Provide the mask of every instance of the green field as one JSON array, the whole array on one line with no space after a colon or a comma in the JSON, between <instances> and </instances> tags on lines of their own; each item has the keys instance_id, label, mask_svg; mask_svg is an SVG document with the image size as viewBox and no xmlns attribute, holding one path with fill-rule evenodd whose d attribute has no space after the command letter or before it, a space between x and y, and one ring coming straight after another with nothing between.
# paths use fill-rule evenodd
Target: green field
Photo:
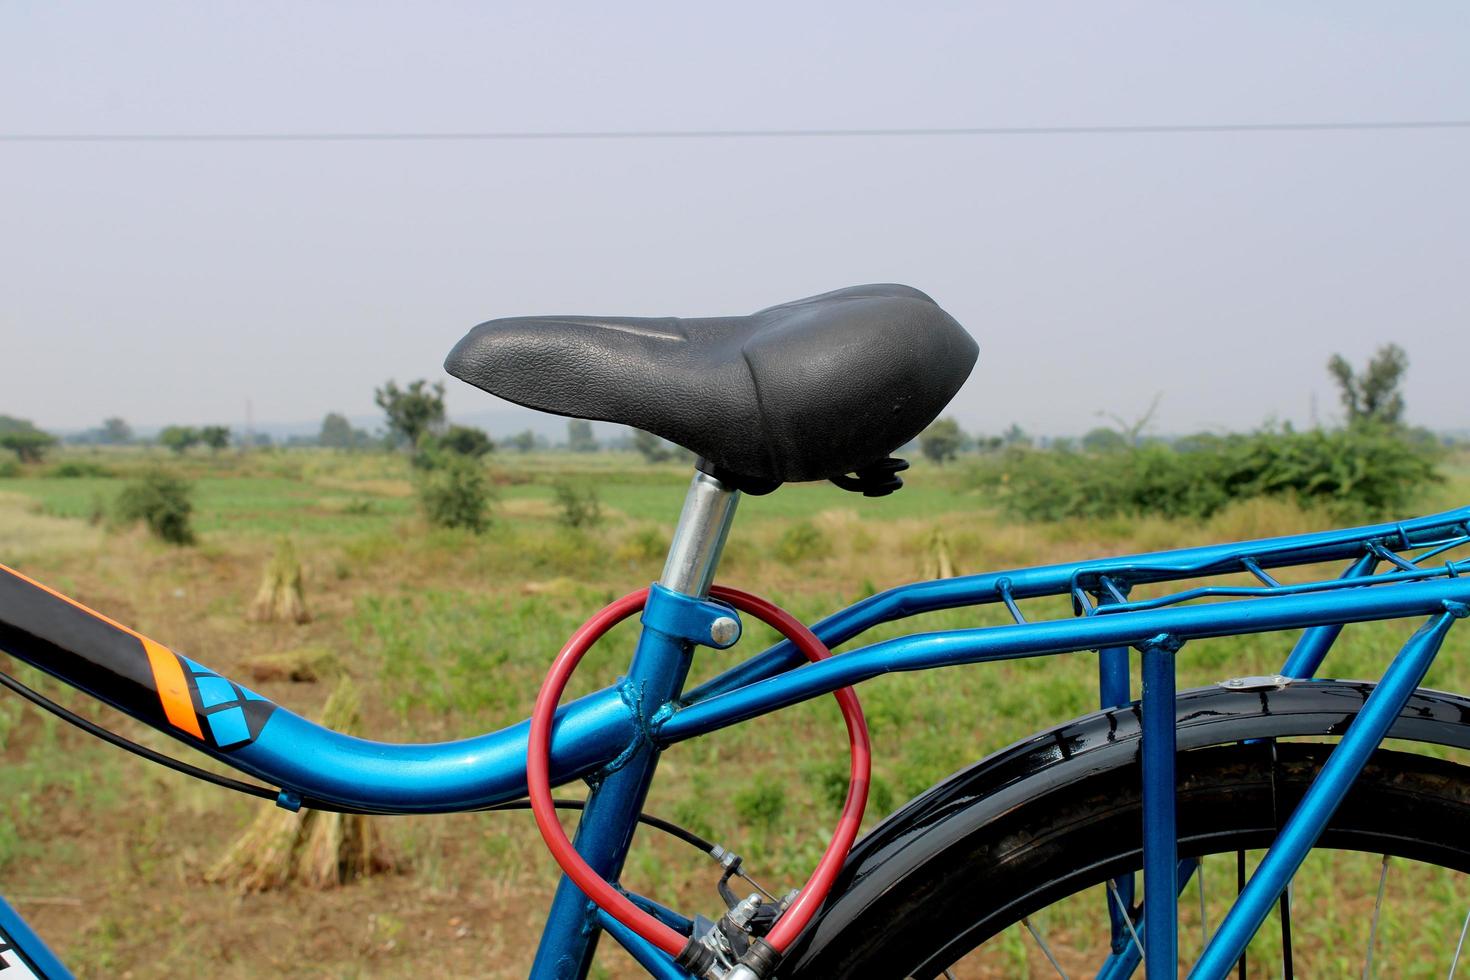
<instances>
[{"instance_id":1,"label":"green field","mask_svg":"<svg viewBox=\"0 0 1470 980\"><path fill-rule=\"evenodd\" d=\"M143 450L67 454L99 465L112 475L58 478L46 464L0 482L0 560L309 716L318 713L340 674L363 692L364 734L386 740L431 740L471 735L524 719L544 670L568 633L600 604L656 578L689 473L617 453L496 455L487 466L497 493L493 524L483 535L429 529L417 510L409 466L400 456L307 450L163 459L194 482L198 546L175 549L134 528L110 527L105 515L124 478L151 461ZM265 806L145 764L7 698L0 700L0 796L0 889L79 972L91 976L260 976L525 976L555 876L526 813L381 819L402 870L323 892L298 887L248 896L203 880L205 870ZM917 465L897 496L871 501L826 485L800 485L743 501L719 580L770 596L809 621L866 595L925 576L942 547L962 573L1328 527L1332 519L1281 501L1246 501L1202 522L1136 518L1022 525L997 513L960 464ZM798 885L820 852L842 796L846 745L836 707L822 700L675 748L665 758L648 807L739 850L768 886ZM884 677L861 688L876 747L870 824L949 773L1029 733L1093 709L1095 661L1077 656ZM1297 951L1311 960L1303 976L1357 975L1378 873L1376 857L1357 865L1311 866L1298 883ZM1390 878L1376 958L1378 976L1441 976L1445 967L1416 953L1423 934L1456 936L1470 896L1465 882L1407 871ZM642 834L628 865L627 885L689 911L716 912L713 866L682 845ZM1276 670L1294 637L1278 635L1197 643L1183 655L1181 687ZM289 537L302 561L310 623L249 623L246 611L279 539ZM1403 623L1348 628L1328 664L1334 676L1373 678L1409 631ZM1045 962L1019 931L959 977L1048 975ZM158 749L179 747L18 665L15 673L59 700ZM251 681L261 657L311 650L333 665L317 682ZM1077 965L1098 960L1096 909L1060 910L1051 924ZM624 626L588 658L574 685L579 692L607 685L625 663L635 634ZM557 480L596 488L605 516L590 530L562 526L554 494ZM935 614L870 635L1004 623L1005 611L988 607ZM1470 470L1461 461L1421 497L1419 513L1470 502ZM1470 690L1465 637L1453 637L1428 686ZM754 628L736 651L699 654L696 681L757 651L771 634ZM596 969L604 976L639 976L613 944L603 944ZM1223 864L1209 901L1216 923L1227 896ZM1263 965L1279 940L1268 926L1253 947ZM1033 616L1069 614L1061 601L1029 609ZM1198 937L1185 930L1182 954L1197 952Z\"/></svg>"}]
</instances>

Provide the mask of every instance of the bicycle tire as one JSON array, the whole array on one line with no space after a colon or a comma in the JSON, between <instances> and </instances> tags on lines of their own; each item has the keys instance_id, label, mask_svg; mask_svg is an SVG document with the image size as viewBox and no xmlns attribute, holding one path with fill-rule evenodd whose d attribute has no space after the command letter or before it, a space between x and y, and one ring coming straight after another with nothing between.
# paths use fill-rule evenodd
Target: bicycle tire
<instances>
[{"instance_id":1,"label":"bicycle tire","mask_svg":"<svg viewBox=\"0 0 1470 980\"><path fill-rule=\"evenodd\" d=\"M860 909L845 915L815 943L810 933L793 951L782 977L931 977L1007 927L1061 899L1141 867L1141 783L1136 754L1126 764L1098 767L1088 775L1029 795L980 823L955 820L954 806L904 843L909 850L901 874L889 876L878 891L868 890ZM1267 847L1334 746L1321 743L1265 740L1209 745L1178 754L1178 825L1180 857ZM1470 839L1455 830L1470 825L1470 767L1397 749L1377 750L1316 846L1387 854L1470 873ZM1457 737L1429 740L1452 744L1461 740Z\"/></svg>"}]
</instances>

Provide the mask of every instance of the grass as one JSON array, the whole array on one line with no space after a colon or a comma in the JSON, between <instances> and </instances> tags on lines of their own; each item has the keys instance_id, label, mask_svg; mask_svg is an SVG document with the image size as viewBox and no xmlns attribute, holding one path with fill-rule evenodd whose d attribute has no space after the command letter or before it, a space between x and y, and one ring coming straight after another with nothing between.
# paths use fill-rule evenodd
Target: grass
<instances>
[{"instance_id":1,"label":"grass","mask_svg":"<svg viewBox=\"0 0 1470 980\"><path fill-rule=\"evenodd\" d=\"M49 477L47 466L0 481L0 559L242 681L251 660L305 648L326 652L364 691L364 730L383 740L431 740L467 736L522 720L548 663L568 633L600 604L656 577L689 474L681 465L646 466L629 454L496 454L486 465L499 494L493 525L482 534L428 530L416 510L408 464L394 455L296 451L162 460L194 482L197 548L167 548L137 530L110 532L89 522L98 501L158 457L142 452L76 453L114 476ZM410 865L404 873L323 893L296 890L244 898L202 881L202 872L258 812L257 806L114 752L7 699L0 699L0 795L0 881L30 921L84 974L379 976L412 970L446 976L524 976L556 875L524 813L388 819L384 827ZM872 501L823 485L799 485L743 502L720 579L768 595L810 622L863 596L920 577L940 530L961 573L1331 527L1331 517L1280 501L1245 501L1202 521L1133 518L1030 524L1003 519L957 468L919 464L896 496ZM819 853L844 791L845 744L836 707L826 698L681 745L666 754L647 807L739 849L767 886L799 884ZM880 677L860 689L876 743L870 824L944 776L1020 737L1092 709L1095 703L1095 658L1084 655ZM682 845L642 834L628 863L627 884L689 911L715 912L711 867ZM1359 918L1347 913L1376 886L1376 868L1313 871L1299 884L1303 898L1342 894L1321 920L1303 921L1299 943L1322 956L1317 974L1336 975ZM1277 669L1293 638L1276 634L1192 643L1181 658L1181 687ZM244 614L280 536L289 535L303 564L310 624L248 623ZM1347 629L1328 664L1337 676L1375 677L1409 631L1404 624L1370 624ZM1402 937L1435 914L1428 901L1461 885L1406 877L1384 936ZM589 655L568 696L605 685L625 667L636 633L626 625ZM1005 623L1004 609L987 606L936 613L874 629L861 643L909 632ZM595 527L563 527L555 498L557 481L595 482L605 518ZM55 697L162 750L178 746L25 669L17 671ZM1422 513L1470 501L1470 466L1458 460L1415 508ZM1006 936L989 962L996 975L1046 974L1028 939ZM330 683L262 682L262 692L303 715L319 711ZM756 651L770 634L755 626L737 650L699 652L691 684ZM1470 665L1453 640L1429 679L1430 686L1470 691ZM1050 925L1083 946L1101 909L1058 912ZM613 944L603 944L597 968L609 977L639 976ZM1066 616L1065 602L1039 601L1027 614ZM1417 965L1398 961L1380 975L1415 975ZM1223 865L1212 901L1225 902Z\"/></svg>"}]
</instances>

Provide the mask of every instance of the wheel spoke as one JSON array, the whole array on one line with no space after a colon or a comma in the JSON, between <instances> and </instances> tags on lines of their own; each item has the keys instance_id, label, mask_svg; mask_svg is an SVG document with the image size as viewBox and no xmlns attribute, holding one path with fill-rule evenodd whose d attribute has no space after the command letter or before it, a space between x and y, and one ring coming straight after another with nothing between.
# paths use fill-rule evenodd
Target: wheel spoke
<instances>
[{"instance_id":1,"label":"wheel spoke","mask_svg":"<svg viewBox=\"0 0 1470 980\"><path fill-rule=\"evenodd\" d=\"M1022 922L1062 980L1070 980L1044 939L1034 925L1029 917L1023 917Z\"/></svg>"},{"instance_id":2,"label":"wheel spoke","mask_svg":"<svg viewBox=\"0 0 1470 980\"><path fill-rule=\"evenodd\" d=\"M1238 850L1237 855L1237 899L1244 888L1246 883L1246 859L1244 850ZM1247 980L1247 953L1243 948L1238 964L1238 980Z\"/></svg>"},{"instance_id":3,"label":"wheel spoke","mask_svg":"<svg viewBox=\"0 0 1470 980\"><path fill-rule=\"evenodd\" d=\"M1133 941L1139 952L1140 962L1144 961L1145 955L1144 948L1135 928L1131 914L1123 902L1113 879L1108 879L1107 887L1111 896L1115 902L1127 927Z\"/></svg>"},{"instance_id":4,"label":"wheel spoke","mask_svg":"<svg viewBox=\"0 0 1470 980\"><path fill-rule=\"evenodd\" d=\"M1283 980L1294 980L1294 958L1292 950L1291 915L1291 888L1289 882L1287 887L1281 893L1280 904L1283 970Z\"/></svg>"},{"instance_id":5,"label":"wheel spoke","mask_svg":"<svg viewBox=\"0 0 1470 980\"><path fill-rule=\"evenodd\" d=\"M1453 980L1457 967L1458 962L1465 942L1467 931L1470 931L1470 910L1467 910L1467 914L1462 926L1452 962L1447 976L1447 980Z\"/></svg>"},{"instance_id":6,"label":"wheel spoke","mask_svg":"<svg viewBox=\"0 0 1470 980\"><path fill-rule=\"evenodd\" d=\"M1375 904L1369 934L1363 974L1364 980L1369 980L1373 975L1373 957L1376 938L1384 895L1390 858L1388 854L1383 854Z\"/></svg>"}]
</instances>

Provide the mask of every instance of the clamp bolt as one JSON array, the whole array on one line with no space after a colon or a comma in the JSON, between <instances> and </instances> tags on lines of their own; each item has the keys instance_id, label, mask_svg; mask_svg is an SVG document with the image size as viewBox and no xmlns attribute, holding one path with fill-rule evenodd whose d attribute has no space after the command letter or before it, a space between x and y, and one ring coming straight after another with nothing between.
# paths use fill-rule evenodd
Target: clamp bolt
<instances>
[{"instance_id":1,"label":"clamp bolt","mask_svg":"<svg viewBox=\"0 0 1470 980\"><path fill-rule=\"evenodd\" d=\"M1293 679L1280 674L1272 675L1258 675L1233 678L1218 682L1217 686L1230 690L1247 691L1280 690L1293 684Z\"/></svg>"},{"instance_id":2,"label":"clamp bolt","mask_svg":"<svg viewBox=\"0 0 1470 980\"><path fill-rule=\"evenodd\" d=\"M717 645L722 647L730 645L738 638L740 630L739 623L732 617L718 617L712 623L710 629L711 640Z\"/></svg>"}]
</instances>

